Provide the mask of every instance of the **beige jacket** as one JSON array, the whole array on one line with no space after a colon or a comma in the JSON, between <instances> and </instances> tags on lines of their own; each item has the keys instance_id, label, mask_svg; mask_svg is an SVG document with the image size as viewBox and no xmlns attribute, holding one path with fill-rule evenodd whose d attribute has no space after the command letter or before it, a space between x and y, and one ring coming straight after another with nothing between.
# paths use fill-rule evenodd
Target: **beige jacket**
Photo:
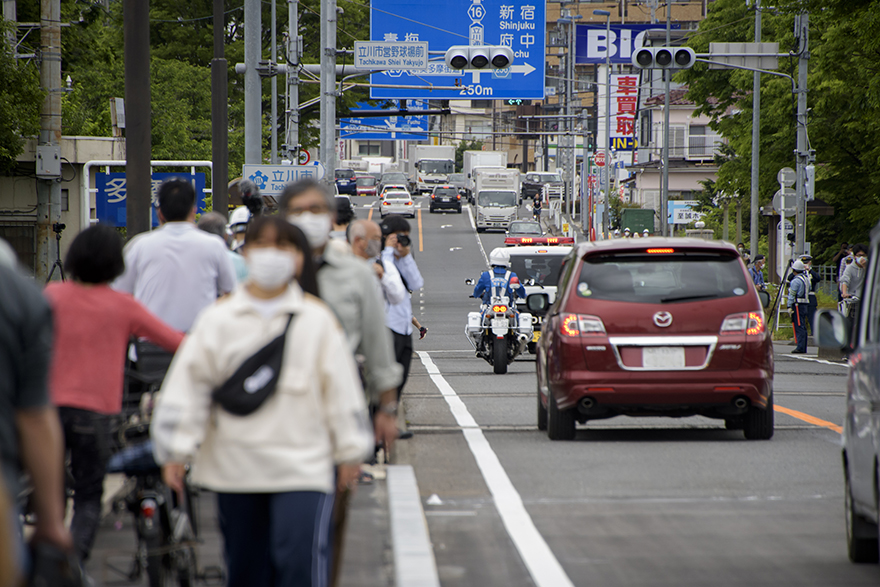
<instances>
[{"instance_id":1,"label":"beige jacket","mask_svg":"<svg viewBox=\"0 0 880 587\"><path fill-rule=\"evenodd\" d=\"M151 431L157 462L192 462L194 483L215 491L237 493L303 491L332 492L335 464L362 461L373 448L373 439L362 390L354 361L344 334L332 312L318 299L303 293L297 284L291 286L270 321L256 310L251 296L242 288L203 311L177 353L166 378L153 415ZM280 333L290 313L296 314L285 344L285 362L276 392L253 414L243 417L230 414L211 402L211 393L234 373L242 362Z\"/></svg>"}]
</instances>

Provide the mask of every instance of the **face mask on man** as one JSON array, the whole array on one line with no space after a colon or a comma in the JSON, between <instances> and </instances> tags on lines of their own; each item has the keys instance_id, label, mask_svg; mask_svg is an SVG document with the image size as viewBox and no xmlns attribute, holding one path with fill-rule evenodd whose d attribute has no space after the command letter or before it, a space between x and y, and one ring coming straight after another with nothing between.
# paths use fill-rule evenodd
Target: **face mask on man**
<instances>
[{"instance_id":1,"label":"face mask on man","mask_svg":"<svg viewBox=\"0 0 880 587\"><path fill-rule=\"evenodd\" d=\"M307 211L297 215L291 215L287 217L287 221L301 229L306 237L310 246L314 249L323 247L328 241L332 224L329 214L324 213L316 214Z\"/></svg>"},{"instance_id":2,"label":"face mask on man","mask_svg":"<svg viewBox=\"0 0 880 587\"><path fill-rule=\"evenodd\" d=\"M859 256L854 258L856 262L859 267L863 267L865 266L867 261L867 257L865 256Z\"/></svg>"},{"instance_id":3,"label":"face mask on man","mask_svg":"<svg viewBox=\"0 0 880 587\"><path fill-rule=\"evenodd\" d=\"M381 239L372 239L368 240L365 248L365 253L368 258L375 258L380 254L381 250Z\"/></svg>"},{"instance_id":4,"label":"face mask on man","mask_svg":"<svg viewBox=\"0 0 880 587\"><path fill-rule=\"evenodd\" d=\"M261 288L268 290L274 290L291 281L295 272L295 259L291 253L270 247L248 250L246 257L246 262L248 269L248 279Z\"/></svg>"}]
</instances>

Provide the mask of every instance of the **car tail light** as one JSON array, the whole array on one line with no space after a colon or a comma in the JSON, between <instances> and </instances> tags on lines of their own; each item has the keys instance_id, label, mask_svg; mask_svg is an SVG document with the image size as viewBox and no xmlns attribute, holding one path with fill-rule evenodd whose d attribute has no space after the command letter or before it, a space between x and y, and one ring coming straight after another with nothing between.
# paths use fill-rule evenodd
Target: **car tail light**
<instances>
[{"instance_id":1,"label":"car tail light","mask_svg":"<svg viewBox=\"0 0 880 587\"><path fill-rule=\"evenodd\" d=\"M457 200L460 200L461 199L461 195L459 194L457 194Z\"/></svg>"},{"instance_id":2,"label":"car tail light","mask_svg":"<svg viewBox=\"0 0 880 587\"><path fill-rule=\"evenodd\" d=\"M750 312L748 315L748 325L746 331L746 335L756 335L761 334L765 331L764 318L761 312Z\"/></svg>"},{"instance_id":3,"label":"car tail light","mask_svg":"<svg viewBox=\"0 0 880 587\"><path fill-rule=\"evenodd\" d=\"M503 305L495 305L492 307L492 311L496 313L504 313L508 310L507 306Z\"/></svg>"},{"instance_id":4,"label":"car tail light","mask_svg":"<svg viewBox=\"0 0 880 587\"><path fill-rule=\"evenodd\" d=\"M141 514L146 518L151 518L155 515L157 508L157 502L153 499L146 499L141 502L140 510L141 508Z\"/></svg>"},{"instance_id":5,"label":"car tail light","mask_svg":"<svg viewBox=\"0 0 880 587\"><path fill-rule=\"evenodd\" d=\"M389 206L390 204L390 202L386 201L382 203L384 204L382 205Z\"/></svg>"},{"instance_id":6,"label":"car tail light","mask_svg":"<svg viewBox=\"0 0 880 587\"><path fill-rule=\"evenodd\" d=\"M596 316L584 315L568 314L562 316L561 323L561 333L565 336L572 337L605 335L606 333L602 320Z\"/></svg>"},{"instance_id":7,"label":"car tail light","mask_svg":"<svg viewBox=\"0 0 880 587\"><path fill-rule=\"evenodd\" d=\"M730 315L726 317L722 324L720 332L723 334L744 333L748 335L757 335L762 334L765 330L765 324L763 315L759 312L743 313Z\"/></svg>"},{"instance_id":8,"label":"car tail light","mask_svg":"<svg viewBox=\"0 0 880 587\"><path fill-rule=\"evenodd\" d=\"M406 207L407 206L409 206L413 205L413 202L412 201L409 201L405 202Z\"/></svg>"},{"instance_id":9,"label":"car tail light","mask_svg":"<svg viewBox=\"0 0 880 587\"><path fill-rule=\"evenodd\" d=\"M646 250L648 254L670 254L676 251L672 248L650 248Z\"/></svg>"}]
</instances>

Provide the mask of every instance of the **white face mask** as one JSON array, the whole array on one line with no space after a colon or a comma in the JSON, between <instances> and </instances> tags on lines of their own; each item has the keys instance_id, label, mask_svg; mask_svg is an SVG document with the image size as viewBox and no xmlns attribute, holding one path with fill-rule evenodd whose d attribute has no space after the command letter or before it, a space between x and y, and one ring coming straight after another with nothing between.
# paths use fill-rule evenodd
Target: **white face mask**
<instances>
[{"instance_id":1,"label":"white face mask","mask_svg":"<svg viewBox=\"0 0 880 587\"><path fill-rule=\"evenodd\" d=\"M306 237L310 245L313 249L323 247L328 241L332 224L329 214L316 214L307 211L297 215L291 215L287 217L287 221L301 229Z\"/></svg>"},{"instance_id":2,"label":"white face mask","mask_svg":"<svg viewBox=\"0 0 880 587\"><path fill-rule=\"evenodd\" d=\"M274 290L291 281L295 271L295 260L293 254L272 247L248 250L246 257L246 262L248 269L248 279L261 288L268 290Z\"/></svg>"}]
</instances>

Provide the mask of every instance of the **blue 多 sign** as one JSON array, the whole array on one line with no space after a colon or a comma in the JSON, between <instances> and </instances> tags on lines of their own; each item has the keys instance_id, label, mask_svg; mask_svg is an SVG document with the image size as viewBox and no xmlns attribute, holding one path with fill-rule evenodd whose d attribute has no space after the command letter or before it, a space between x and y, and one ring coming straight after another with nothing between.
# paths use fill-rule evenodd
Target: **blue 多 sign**
<instances>
[{"instance_id":1,"label":"blue \u591a sign","mask_svg":"<svg viewBox=\"0 0 880 587\"><path fill-rule=\"evenodd\" d=\"M359 117L341 118L340 123L341 130L339 138L343 140L403 140L422 141L428 139L429 119L427 115L415 116L375 117ZM391 108L374 105L364 102L358 102L356 110L374 111L394 109L399 110L395 107ZM414 112L421 110L426 110L428 105L426 101L415 101L407 105L407 109Z\"/></svg>"},{"instance_id":2,"label":"blue \u591a sign","mask_svg":"<svg viewBox=\"0 0 880 587\"><path fill-rule=\"evenodd\" d=\"M373 0L371 12L371 41L428 41L430 51L443 51L458 45L506 45L515 53L511 67L501 70L466 71L448 69L442 55L432 55L427 70L393 70L372 74L371 84L406 86L401 88L371 88L371 98L490 99L543 99L545 86L545 54L546 0L447 0L439 5L435 0ZM430 85L461 88L453 90L426 89Z\"/></svg>"},{"instance_id":3,"label":"blue \u591a sign","mask_svg":"<svg viewBox=\"0 0 880 587\"><path fill-rule=\"evenodd\" d=\"M96 217L99 222L118 227L127 226L126 209L127 190L125 173L97 173L95 177L96 197ZM205 194L206 178L205 173L161 173L157 172L151 174L151 209L152 227L160 225L157 213L158 205L158 188L165 181L172 179L181 179L192 182L196 191L197 213L205 212Z\"/></svg>"},{"instance_id":4,"label":"blue \u591a sign","mask_svg":"<svg viewBox=\"0 0 880 587\"><path fill-rule=\"evenodd\" d=\"M644 45L644 39L649 31L658 31L665 34L665 25L630 25L611 25L611 38L610 59L612 63L625 64L631 64L632 55L634 51ZM607 43L606 38L607 34L606 25L595 23L593 24L580 24L576 26L576 56L575 63L580 64L604 64L606 60ZM670 27L676 30L680 29L680 24L674 24Z\"/></svg>"}]
</instances>

